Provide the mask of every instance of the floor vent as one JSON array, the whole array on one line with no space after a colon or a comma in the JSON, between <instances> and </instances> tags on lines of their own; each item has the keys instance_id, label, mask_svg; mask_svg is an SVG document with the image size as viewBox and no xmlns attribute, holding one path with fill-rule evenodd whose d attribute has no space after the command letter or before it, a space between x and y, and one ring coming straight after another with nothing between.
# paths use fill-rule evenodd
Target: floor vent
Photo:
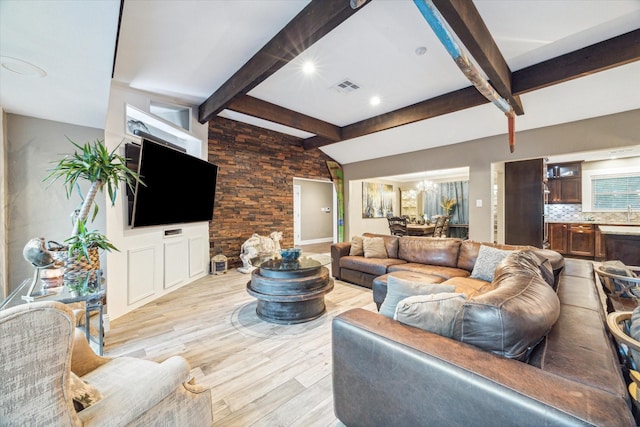
<instances>
[{"instance_id":1,"label":"floor vent","mask_svg":"<svg viewBox=\"0 0 640 427\"><path fill-rule=\"evenodd\" d=\"M333 88L334 88L340 92L345 93L349 93L360 88L361 86L353 81L352 79L346 78L341 81L333 86Z\"/></svg>"}]
</instances>

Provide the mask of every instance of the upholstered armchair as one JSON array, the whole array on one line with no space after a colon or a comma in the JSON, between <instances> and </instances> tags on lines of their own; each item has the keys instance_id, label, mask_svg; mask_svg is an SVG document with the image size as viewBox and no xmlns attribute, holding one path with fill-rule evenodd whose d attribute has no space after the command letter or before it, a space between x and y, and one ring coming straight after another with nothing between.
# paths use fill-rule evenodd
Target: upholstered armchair
<instances>
[{"instance_id":1,"label":"upholstered armchair","mask_svg":"<svg viewBox=\"0 0 640 427\"><path fill-rule=\"evenodd\" d=\"M0 311L0 414L0 426L191 426L210 426L212 422L212 406L210 390L195 385L190 376L190 369L184 357L174 356L161 363L129 357L110 358L97 356L90 348L83 333L75 327L73 312L65 305L55 302L36 302ZM77 392L85 386L89 392Z\"/></svg>"}]
</instances>

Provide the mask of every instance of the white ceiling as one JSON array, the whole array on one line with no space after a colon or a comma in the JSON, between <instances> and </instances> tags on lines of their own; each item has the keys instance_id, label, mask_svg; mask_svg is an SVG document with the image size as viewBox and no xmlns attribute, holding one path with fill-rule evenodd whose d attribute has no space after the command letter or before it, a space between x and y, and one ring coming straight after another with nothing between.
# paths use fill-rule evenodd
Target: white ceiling
<instances>
[{"instance_id":1,"label":"white ceiling","mask_svg":"<svg viewBox=\"0 0 640 427\"><path fill-rule=\"evenodd\" d=\"M410 0L374 0L249 93L252 96L340 126L390 111L469 85ZM176 102L196 106L203 102L285 25L308 4L308 0L164 0L126 0L124 6L114 80L130 87L173 97ZM96 127L104 127L120 1L114 0L72 1L0 0L0 55L27 60L48 72L46 77L25 77L0 68L0 104L7 112ZM512 71L567 53L640 27L640 0L475 0L474 2ZM640 108L640 62L634 63L522 95L525 114L516 118L516 130L524 130ZM323 147L323 151L343 164L506 133L506 118L492 103ZM345 95L332 87L346 77L361 85L360 89ZM309 58L316 62L317 72L310 77L300 72L301 64ZM272 125L226 111L227 117L268 127ZM280 127L278 131L305 137L312 135ZM372 95L380 96L382 103L372 108L368 102ZM422 45L428 49L424 55L416 55L415 50Z\"/></svg>"}]
</instances>

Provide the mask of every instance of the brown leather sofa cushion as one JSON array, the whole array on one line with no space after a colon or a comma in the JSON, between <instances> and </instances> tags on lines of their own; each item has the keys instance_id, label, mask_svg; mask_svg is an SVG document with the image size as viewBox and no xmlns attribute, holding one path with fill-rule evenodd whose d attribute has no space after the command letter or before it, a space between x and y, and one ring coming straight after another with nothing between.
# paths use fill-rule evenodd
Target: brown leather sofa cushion
<instances>
[{"instance_id":1,"label":"brown leather sofa cushion","mask_svg":"<svg viewBox=\"0 0 640 427\"><path fill-rule=\"evenodd\" d=\"M407 262L399 264L395 264L389 267L388 272L405 271L410 271L414 273L418 273L428 275L433 275L441 277L445 280L452 277L468 277L469 273L465 270L452 267L440 266Z\"/></svg>"},{"instance_id":2,"label":"brown leather sofa cushion","mask_svg":"<svg viewBox=\"0 0 640 427\"><path fill-rule=\"evenodd\" d=\"M455 286L455 292L465 294L468 299L480 294L496 289L497 285L492 282L485 282L485 281L468 277L454 277L447 280L446 284Z\"/></svg>"},{"instance_id":3,"label":"brown leather sofa cushion","mask_svg":"<svg viewBox=\"0 0 640 427\"><path fill-rule=\"evenodd\" d=\"M345 256L340 259L339 266L343 268L360 271L365 273L379 275L383 275L387 273L387 268L393 265L406 263L407 262L396 258L367 258L360 256Z\"/></svg>"},{"instance_id":4,"label":"brown leather sofa cushion","mask_svg":"<svg viewBox=\"0 0 640 427\"><path fill-rule=\"evenodd\" d=\"M458 256L461 240L456 238L428 238L404 236L399 239L398 257L411 263L417 263L438 266L453 267L457 267Z\"/></svg>"},{"instance_id":5,"label":"brown leather sofa cushion","mask_svg":"<svg viewBox=\"0 0 640 427\"><path fill-rule=\"evenodd\" d=\"M464 305L455 323L453 338L505 357L521 360L526 360L530 353L549 331L560 315L560 303L554 290L545 281L540 274L536 255L530 251L518 251L509 255L497 268L494 282L496 289L473 297Z\"/></svg>"}]
</instances>

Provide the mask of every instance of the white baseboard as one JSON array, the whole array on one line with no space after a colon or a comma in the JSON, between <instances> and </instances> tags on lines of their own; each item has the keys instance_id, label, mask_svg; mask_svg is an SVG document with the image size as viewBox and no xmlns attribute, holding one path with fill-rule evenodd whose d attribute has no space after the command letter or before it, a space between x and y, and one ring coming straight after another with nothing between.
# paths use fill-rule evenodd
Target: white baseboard
<instances>
[{"instance_id":1,"label":"white baseboard","mask_svg":"<svg viewBox=\"0 0 640 427\"><path fill-rule=\"evenodd\" d=\"M323 243L333 243L334 240L332 236L327 238L316 239L308 240L302 240L296 245L307 245Z\"/></svg>"}]
</instances>

